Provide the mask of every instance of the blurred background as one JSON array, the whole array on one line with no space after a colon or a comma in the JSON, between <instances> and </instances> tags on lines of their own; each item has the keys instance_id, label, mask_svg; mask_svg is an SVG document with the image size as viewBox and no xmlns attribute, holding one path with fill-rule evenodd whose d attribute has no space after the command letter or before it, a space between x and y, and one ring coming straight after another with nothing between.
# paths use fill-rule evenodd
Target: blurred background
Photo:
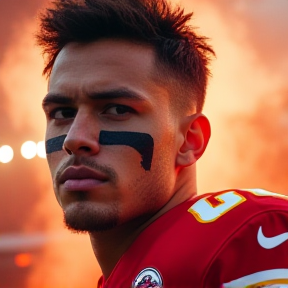
<instances>
[{"instance_id":1,"label":"blurred background","mask_svg":"<svg viewBox=\"0 0 288 288\"><path fill-rule=\"evenodd\" d=\"M43 62L40 50L35 46L33 36L37 26L37 11L47 4L47 0L0 0L0 216L0 288L88 288L96 287L97 281L101 273L92 251L87 235L76 235L66 231L62 222L62 214L54 197L47 165L43 155L43 142L45 130L45 120L41 108L41 101L46 92L47 82L42 76ZM211 66L213 76L210 81L204 113L210 118L212 129L212 139L205 154L200 160L198 166L198 181L199 193L233 188L261 188L288 195L288 79L288 0L200 0L177 0L189 11L194 11L194 15L192 25L198 27L199 32L208 37L217 54Z\"/></svg>"}]
</instances>

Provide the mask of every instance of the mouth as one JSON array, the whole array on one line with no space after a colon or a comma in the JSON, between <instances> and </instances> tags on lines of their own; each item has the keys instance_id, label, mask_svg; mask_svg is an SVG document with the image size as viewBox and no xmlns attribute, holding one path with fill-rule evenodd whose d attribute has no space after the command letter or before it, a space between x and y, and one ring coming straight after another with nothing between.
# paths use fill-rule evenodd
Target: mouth
<instances>
[{"instance_id":1,"label":"mouth","mask_svg":"<svg viewBox=\"0 0 288 288\"><path fill-rule=\"evenodd\" d=\"M83 166L71 166L66 169L65 170L61 175L58 182L59 186L63 185L65 190L70 191L85 191L90 190L108 181L108 177L102 173Z\"/></svg>"}]
</instances>

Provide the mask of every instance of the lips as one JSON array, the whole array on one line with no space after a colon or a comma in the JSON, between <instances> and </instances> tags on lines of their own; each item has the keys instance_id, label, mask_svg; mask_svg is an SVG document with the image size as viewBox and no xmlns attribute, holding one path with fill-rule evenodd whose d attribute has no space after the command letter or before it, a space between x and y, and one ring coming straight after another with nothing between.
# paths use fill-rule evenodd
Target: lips
<instances>
[{"instance_id":1,"label":"lips","mask_svg":"<svg viewBox=\"0 0 288 288\"><path fill-rule=\"evenodd\" d=\"M60 177L58 183L64 185L65 190L72 191L81 191L90 190L102 184L108 180L107 176L97 171L89 169L90 168L84 167L77 167L73 166L68 168L67 168Z\"/></svg>"}]
</instances>

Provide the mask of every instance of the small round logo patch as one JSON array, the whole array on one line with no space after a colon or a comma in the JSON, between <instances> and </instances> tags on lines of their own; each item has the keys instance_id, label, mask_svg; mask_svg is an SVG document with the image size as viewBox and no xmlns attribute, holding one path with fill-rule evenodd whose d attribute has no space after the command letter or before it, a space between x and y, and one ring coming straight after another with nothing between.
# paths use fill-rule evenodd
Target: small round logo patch
<instances>
[{"instance_id":1,"label":"small round logo patch","mask_svg":"<svg viewBox=\"0 0 288 288\"><path fill-rule=\"evenodd\" d=\"M152 268L145 268L139 273L135 279L132 284L132 288L163 288L163 283L162 278L160 274L156 269Z\"/></svg>"}]
</instances>

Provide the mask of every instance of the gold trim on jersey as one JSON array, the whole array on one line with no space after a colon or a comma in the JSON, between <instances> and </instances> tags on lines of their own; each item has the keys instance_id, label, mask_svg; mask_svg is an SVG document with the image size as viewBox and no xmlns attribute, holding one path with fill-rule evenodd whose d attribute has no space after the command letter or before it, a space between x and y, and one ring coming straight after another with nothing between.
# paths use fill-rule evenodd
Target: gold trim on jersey
<instances>
[{"instance_id":1,"label":"gold trim on jersey","mask_svg":"<svg viewBox=\"0 0 288 288\"><path fill-rule=\"evenodd\" d=\"M267 285L272 285L274 284L279 285L283 285L288 284L288 269L274 269L270 270L262 271L249 275L243 277L232 281L228 283L225 283L221 286L224 288L258 288L263 287L263 288Z\"/></svg>"}]
</instances>

